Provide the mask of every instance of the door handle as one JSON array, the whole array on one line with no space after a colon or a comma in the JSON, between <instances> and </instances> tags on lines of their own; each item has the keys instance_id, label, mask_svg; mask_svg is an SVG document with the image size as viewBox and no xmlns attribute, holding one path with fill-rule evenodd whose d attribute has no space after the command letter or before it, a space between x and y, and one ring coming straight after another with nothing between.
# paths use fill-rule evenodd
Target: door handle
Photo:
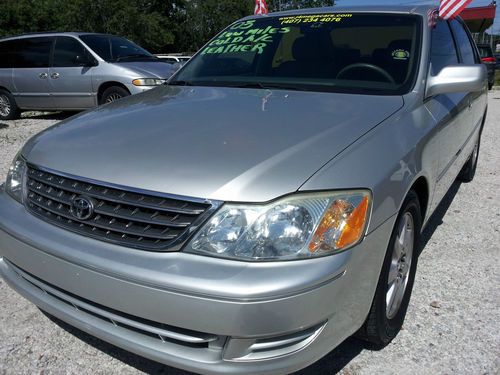
<instances>
[{"instance_id":1,"label":"door handle","mask_svg":"<svg viewBox=\"0 0 500 375\"><path fill-rule=\"evenodd\" d=\"M60 75L58 74L60 73L52 73L51 76L52 79L58 79Z\"/></svg>"},{"instance_id":2,"label":"door handle","mask_svg":"<svg viewBox=\"0 0 500 375\"><path fill-rule=\"evenodd\" d=\"M48 78L48 74L46 73L41 73L38 75L40 79L44 79Z\"/></svg>"}]
</instances>

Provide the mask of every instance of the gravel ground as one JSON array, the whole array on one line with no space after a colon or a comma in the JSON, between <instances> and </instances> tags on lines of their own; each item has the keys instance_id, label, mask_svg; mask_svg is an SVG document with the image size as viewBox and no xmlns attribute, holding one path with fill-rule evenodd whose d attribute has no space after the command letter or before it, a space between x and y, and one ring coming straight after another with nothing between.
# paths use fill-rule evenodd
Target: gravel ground
<instances>
[{"instance_id":1,"label":"gravel ground","mask_svg":"<svg viewBox=\"0 0 500 375\"><path fill-rule=\"evenodd\" d=\"M299 374L303 375L339 374L498 374L500 370L500 295L499 290L500 218L500 90L490 93L488 119L485 127L479 165L475 180L469 184L454 184L424 233L426 245L420 257L414 291L403 330L391 344L382 350L374 351L356 339L349 339L323 359ZM188 373L152 362L114 347L60 322L53 322L34 306L15 293L0 279L0 374L120 373L125 374L150 373L184 375ZM27 138L61 119L64 115L48 115L29 113L22 120L0 123L0 180L4 180L9 164L17 151Z\"/></svg>"}]
</instances>

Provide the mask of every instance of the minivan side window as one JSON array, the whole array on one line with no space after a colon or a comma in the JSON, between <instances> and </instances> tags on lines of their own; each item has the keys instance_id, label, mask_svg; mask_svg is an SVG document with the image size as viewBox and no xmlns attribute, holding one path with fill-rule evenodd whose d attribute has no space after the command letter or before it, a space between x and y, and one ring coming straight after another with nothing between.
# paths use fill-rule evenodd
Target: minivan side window
<instances>
[{"instance_id":1,"label":"minivan side window","mask_svg":"<svg viewBox=\"0 0 500 375\"><path fill-rule=\"evenodd\" d=\"M77 62L77 56L80 56L82 58L87 59L88 53L85 48L80 42L73 38L69 37L59 37L56 39L52 67L76 67L80 66L80 62Z\"/></svg>"},{"instance_id":2,"label":"minivan side window","mask_svg":"<svg viewBox=\"0 0 500 375\"><path fill-rule=\"evenodd\" d=\"M14 64L13 68L48 68L49 66L50 54L54 37L38 37L36 38L26 38L17 40L17 50L15 54Z\"/></svg>"},{"instance_id":3,"label":"minivan side window","mask_svg":"<svg viewBox=\"0 0 500 375\"><path fill-rule=\"evenodd\" d=\"M451 23L451 26L457 42L460 52L462 59L463 64L471 65L477 63L476 56L469 37L463 25L454 19Z\"/></svg>"},{"instance_id":4,"label":"minivan side window","mask_svg":"<svg viewBox=\"0 0 500 375\"><path fill-rule=\"evenodd\" d=\"M432 32L431 51L431 75L436 76L444 67L459 63L458 56L455 44L448 22L444 21L439 21Z\"/></svg>"},{"instance_id":5,"label":"minivan side window","mask_svg":"<svg viewBox=\"0 0 500 375\"><path fill-rule=\"evenodd\" d=\"M0 42L0 68L12 68L12 63L13 57L15 50L15 46L16 40L7 40L9 41Z\"/></svg>"}]
</instances>

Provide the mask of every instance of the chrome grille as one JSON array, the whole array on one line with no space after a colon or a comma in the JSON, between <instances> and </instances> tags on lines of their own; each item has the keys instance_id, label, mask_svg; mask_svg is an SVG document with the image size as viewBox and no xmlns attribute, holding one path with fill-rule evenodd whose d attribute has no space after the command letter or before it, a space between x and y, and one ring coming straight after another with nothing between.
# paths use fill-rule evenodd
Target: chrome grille
<instances>
[{"instance_id":1,"label":"chrome grille","mask_svg":"<svg viewBox=\"0 0 500 375\"><path fill-rule=\"evenodd\" d=\"M140 249L160 251L165 249L174 250L176 245L182 242L217 204L200 201L192 201L140 193L80 180L75 177L64 176L29 166L26 181L26 205L32 213L48 222L78 233L98 239ZM72 207L74 199L83 197L93 203L93 215L85 221L75 217Z\"/></svg>"}]
</instances>

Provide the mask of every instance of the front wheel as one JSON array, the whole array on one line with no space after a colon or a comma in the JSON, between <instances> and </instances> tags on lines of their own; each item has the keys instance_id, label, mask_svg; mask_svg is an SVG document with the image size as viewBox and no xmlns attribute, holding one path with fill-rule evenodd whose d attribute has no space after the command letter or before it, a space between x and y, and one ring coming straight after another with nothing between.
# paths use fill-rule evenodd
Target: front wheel
<instances>
[{"instance_id":1,"label":"front wheel","mask_svg":"<svg viewBox=\"0 0 500 375\"><path fill-rule=\"evenodd\" d=\"M130 95L130 93L125 89L121 87L117 86L113 86L108 88L103 92L101 99L99 103L101 105L113 102L122 98Z\"/></svg>"},{"instance_id":2,"label":"front wheel","mask_svg":"<svg viewBox=\"0 0 500 375\"><path fill-rule=\"evenodd\" d=\"M0 120L10 120L19 119L21 112L18 107L12 94L4 90L0 90Z\"/></svg>"},{"instance_id":3,"label":"front wheel","mask_svg":"<svg viewBox=\"0 0 500 375\"><path fill-rule=\"evenodd\" d=\"M363 326L358 332L359 337L380 347L385 346L393 340L401 329L405 317L413 286L420 247L420 235L422 222L421 213L418 197L414 191L410 191L397 218L395 226L392 233L375 294L369 314Z\"/></svg>"}]
</instances>

